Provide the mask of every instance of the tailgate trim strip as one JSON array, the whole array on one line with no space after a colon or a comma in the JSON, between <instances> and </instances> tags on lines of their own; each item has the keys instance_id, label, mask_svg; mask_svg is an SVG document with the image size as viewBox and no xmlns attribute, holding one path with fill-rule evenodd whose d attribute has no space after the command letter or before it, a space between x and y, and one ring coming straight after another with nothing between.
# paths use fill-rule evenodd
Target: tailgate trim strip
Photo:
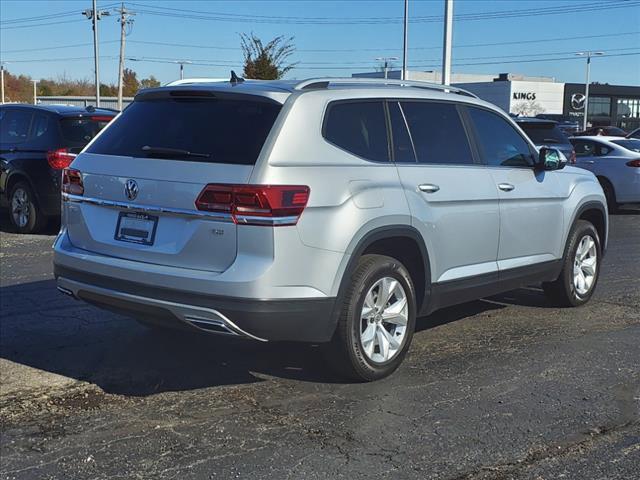
<instances>
[{"instance_id":1,"label":"tailgate trim strip","mask_svg":"<svg viewBox=\"0 0 640 480\"><path fill-rule=\"evenodd\" d=\"M143 205L95 198L63 193L62 196L63 201L75 203L83 203L121 210L128 210L149 213L154 213L192 218L206 219L207 220L233 223L231 214L218 212L211 212L150 205Z\"/></svg>"}]
</instances>

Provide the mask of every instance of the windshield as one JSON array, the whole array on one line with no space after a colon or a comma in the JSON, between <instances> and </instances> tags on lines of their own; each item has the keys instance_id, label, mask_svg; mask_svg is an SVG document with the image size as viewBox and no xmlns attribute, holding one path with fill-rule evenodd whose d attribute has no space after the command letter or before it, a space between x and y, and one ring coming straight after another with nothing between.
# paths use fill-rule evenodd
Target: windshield
<instances>
[{"instance_id":1,"label":"windshield","mask_svg":"<svg viewBox=\"0 0 640 480\"><path fill-rule=\"evenodd\" d=\"M570 144L568 138L556 124L544 123L527 123L523 122L518 124L525 132L533 142L535 145L554 144Z\"/></svg>"},{"instance_id":2,"label":"windshield","mask_svg":"<svg viewBox=\"0 0 640 480\"><path fill-rule=\"evenodd\" d=\"M635 152L640 152L640 139L627 139L623 140L614 140L611 142L626 149Z\"/></svg>"},{"instance_id":3,"label":"windshield","mask_svg":"<svg viewBox=\"0 0 640 480\"><path fill-rule=\"evenodd\" d=\"M254 164L281 108L278 104L258 100L197 98L164 98L134 101L121 115L91 146L87 152L93 153L144 158L168 158L191 161L250 165Z\"/></svg>"}]
</instances>

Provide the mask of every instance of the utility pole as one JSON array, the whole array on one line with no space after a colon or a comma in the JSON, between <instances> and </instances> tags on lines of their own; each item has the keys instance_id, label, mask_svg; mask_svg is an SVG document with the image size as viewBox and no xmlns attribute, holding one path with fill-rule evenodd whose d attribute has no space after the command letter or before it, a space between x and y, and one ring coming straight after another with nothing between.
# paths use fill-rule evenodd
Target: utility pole
<instances>
[{"instance_id":1,"label":"utility pole","mask_svg":"<svg viewBox=\"0 0 640 480\"><path fill-rule=\"evenodd\" d=\"M33 104L36 105L37 103L37 80L32 80L33 84Z\"/></svg>"},{"instance_id":2,"label":"utility pole","mask_svg":"<svg viewBox=\"0 0 640 480\"><path fill-rule=\"evenodd\" d=\"M96 96L96 107L100 107L100 94L99 71L99 55L98 32L98 20L100 20L103 15L107 16L111 14L107 11L98 11L97 6L97 0L93 0L93 4L92 9L88 9L82 12L88 19L92 21L94 48L95 82Z\"/></svg>"},{"instance_id":3,"label":"utility pole","mask_svg":"<svg viewBox=\"0 0 640 480\"><path fill-rule=\"evenodd\" d=\"M408 50L408 4L409 0L404 0L404 12L403 35L403 55L402 76L402 80L407 80L408 72L407 74Z\"/></svg>"},{"instance_id":4,"label":"utility pole","mask_svg":"<svg viewBox=\"0 0 640 480\"><path fill-rule=\"evenodd\" d=\"M600 51L594 52L588 51L586 52L579 52L575 55L581 56L585 56L587 60L586 67L585 95L584 106L583 131L587 129L588 117L589 92L590 80L590 72L591 56L601 56L605 53Z\"/></svg>"},{"instance_id":5,"label":"utility pole","mask_svg":"<svg viewBox=\"0 0 640 480\"><path fill-rule=\"evenodd\" d=\"M389 63L391 61L396 61L399 59L396 57L378 57L374 60L378 61L382 61L385 63L383 64L384 78L385 80L388 79L388 75Z\"/></svg>"},{"instance_id":6,"label":"utility pole","mask_svg":"<svg viewBox=\"0 0 640 480\"><path fill-rule=\"evenodd\" d=\"M445 0L445 6L443 50L442 85L450 85L451 75L451 56L452 40L453 18L453 0Z\"/></svg>"},{"instance_id":7,"label":"utility pole","mask_svg":"<svg viewBox=\"0 0 640 480\"><path fill-rule=\"evenodd\" d=\"M123 107L123 92L124 70L124 59L126 35L126 29L127 25L131 25L134 19L128 18L136 13L128 11L125 7L123 2L119 11L120 15L119 20L121 28L120 47L119 68L118 91L117 109L122 111Z\"/></svg>"},{"instance_id":8,"label":"utility pole","mask_svg":"<svg viewBox=\"0 0 640 480\"><path fill-rule=\"evenodd\" d=\"M0 62L0 88L1 104L5 104L4 84L4 64Z\"/></svg>"},{"instance_id":9,"label":"utility pole","mask_svg":"<svg viewBox=\"0 0 640 480\"><path fill-rule=\"evenodd\" d=\"M184 65L186 64L190 64L194 63L192 61L184 60L177 60L174 62L180 65L180 80L183 80L184 78Z\"/></svg>"}]
</instances>

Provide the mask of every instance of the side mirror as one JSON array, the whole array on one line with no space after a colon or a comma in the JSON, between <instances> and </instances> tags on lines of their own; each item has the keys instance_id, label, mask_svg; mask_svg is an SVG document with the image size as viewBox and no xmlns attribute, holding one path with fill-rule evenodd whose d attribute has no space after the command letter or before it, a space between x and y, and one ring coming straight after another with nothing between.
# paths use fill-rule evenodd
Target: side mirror
<instances>
[{"instance_id":1,"label":"side mirror","mask_svg":"<svg viewBox=\"0 0 640 480\"><path fill-rule=\"evenodd\" d=\"M568 163L567 159L561 151L557 149L548 147L541 147L539 151L539 158L538 162L537 167L542 170L549 171L562 169Z\"/></svg>"}]
</instances>

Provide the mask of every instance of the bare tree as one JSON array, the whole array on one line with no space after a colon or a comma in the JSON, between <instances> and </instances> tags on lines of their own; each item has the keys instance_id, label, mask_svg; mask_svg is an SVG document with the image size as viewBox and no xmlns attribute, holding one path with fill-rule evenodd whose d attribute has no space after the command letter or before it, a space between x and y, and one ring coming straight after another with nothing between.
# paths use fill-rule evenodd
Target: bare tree
<instances>
[{"instance_id":1,"label":"bare tree","mask_svg":"<svg viewBox=\"0 0 640 480\"><path fill-rule=\"evenodd\" d=\"M273 39L266 44L252 33L250 35L244 34L240 34L241 40L241 46L244 58L244 77L252 79L262 79L269 80L282 78L286 73L295 67L296 63L287 64L287 59L294 53L295 49L293 42L294 37L287 38L281 35Z\"/></svg>"}]
</instances>

